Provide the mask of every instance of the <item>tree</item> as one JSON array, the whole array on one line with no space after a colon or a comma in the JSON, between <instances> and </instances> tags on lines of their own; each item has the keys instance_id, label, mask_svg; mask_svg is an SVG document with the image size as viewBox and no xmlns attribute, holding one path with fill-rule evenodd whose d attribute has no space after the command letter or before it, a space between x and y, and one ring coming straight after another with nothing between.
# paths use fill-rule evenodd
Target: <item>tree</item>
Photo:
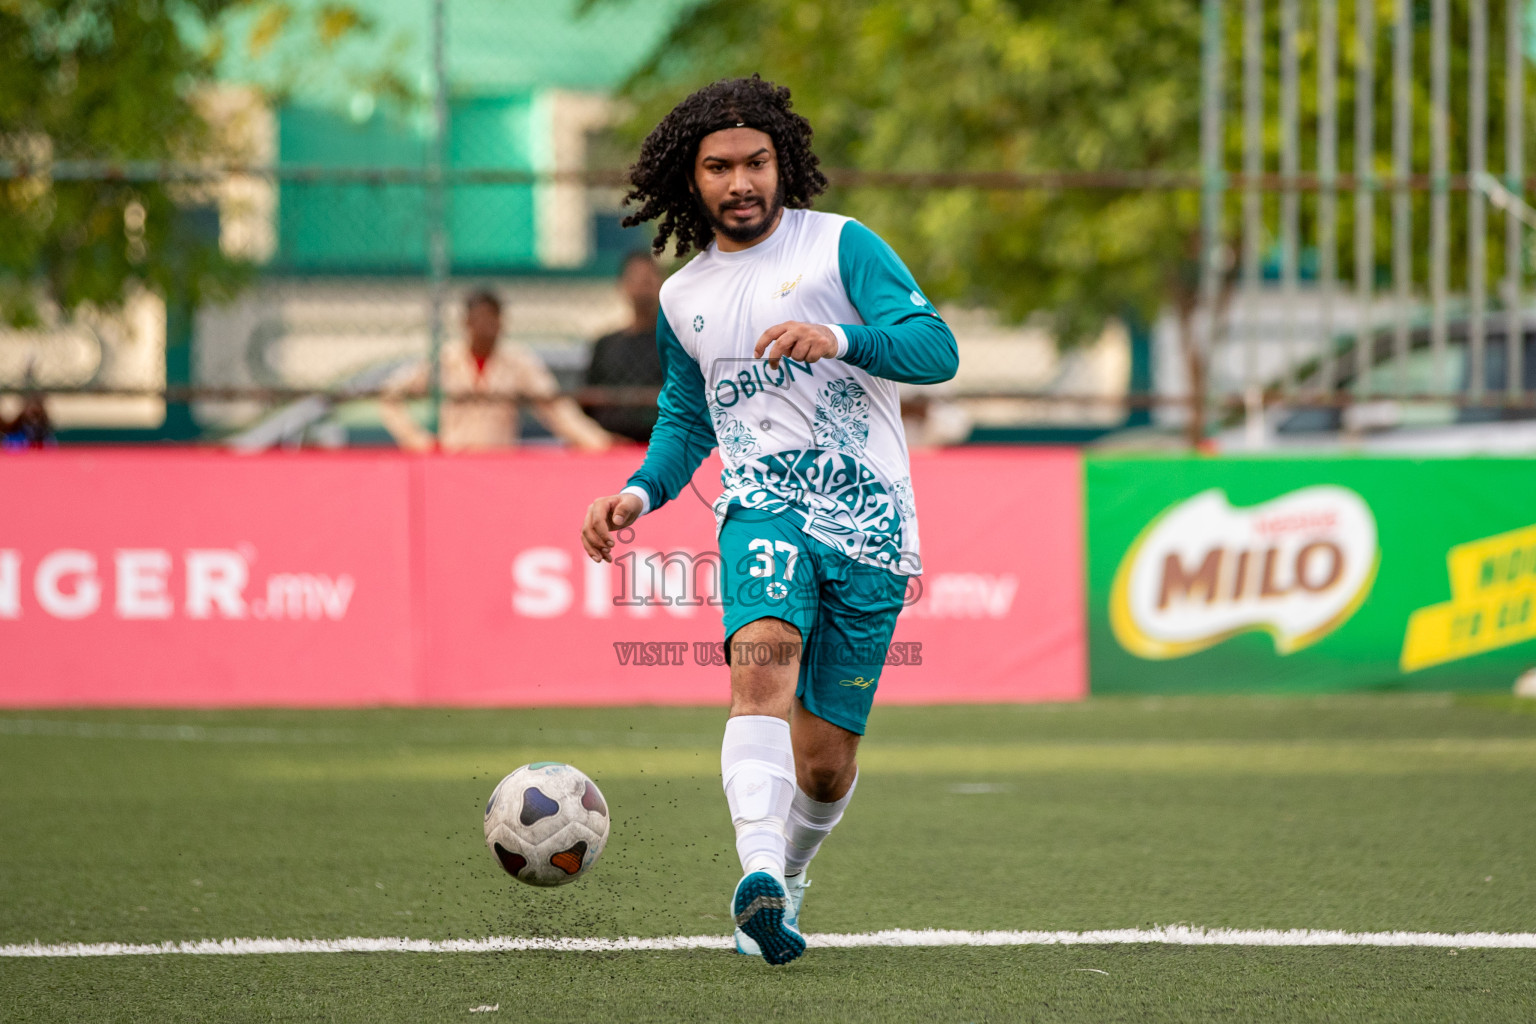
<instances>
[{"instance_id":1,"label":"tree","mask_svg":"<svg viewBox=\"0 0 1536 1024\"><path fill-rule=\"evenodd\" d=\"M1003 172L1197 168L1199 4L1190 0L883 0L866 3L815 4L791 0L707 0L688 15L625 90L638 107L632 124L640 133L686 91L719 76L757 72L792 88L796 105L815 125L817 151L826 165L874 171ZM989 304L1014 319L1046 312L1067 342L1097 332L1107 316L1155 312L1172 295L1193 297L1191 240L1198 234L1198 202L1192 195L1155 191L993 190L976 187L896 188L840 188L827 204L868 222L892 242L935 296Z\"/></svg>"},{"instance_id":2,"label":"tree","mask_svg":"<svg viewBox=\"0 0 1536 1024\"><path fill-rule=\"evenodd\" d=\"M11 172L0 179L0 319L17 326L37 323L44 307L51 304L65 320L81 304L114 309L140 286L194 305L202 296L226 294L247 279L251 268L221 253L216 238L187 213L210 202L206 187L168 181L56 174L63 161L144 162L195 166L241 158L211 125L205 103L226 39L220 21L237 8L252 18L241 40L254 54L284 32L310 28L320 45L329 46L369 23L346 3L320 3L305 7L269 0L0 0L0 161Z\"/></svg>"},{"instance_id":3,"label":"tree","mask_svg":"<svg viewBox=\"0 0 1536 1024\"><path fill-rule=\"evenodd\" d=\"M37 321L39 290L67 313L83 303L113 307L139 282L163 292L195 262L194 288L225 282L232 268L205 245L187 245L172 188L156 183L53 180L49 167L63 159L171 161L197 159L210 141L188 85L212 77L210 60L184 46L170 3L119 4L53 1L0 3L0 156L28 173L0 184L0 311L10 323L21 325ZM211 17L224 5L205 0L197 11Z\"/></svg>"},{"instance_id":4,"label":"tree","mask_svg":"<svg viewBox=\"0 0 1536 1024\"><path fill-rule=\"evenodd\" d=\"M637 137L687 91L719 76L756 73L792 87L797 108L811 118L824 164L857 170L942 172L1157 171L1191 175L1199 170L1201 7L1199 0L874 0L817 4L802 0L706 0L688 14L625 89L637 106L629 131ZM1194 333L1199 261L1199 200L1193 190L914 188L840 188L827 204L864 220L890 240L936 297L990 305L1011 318L1047 315L1064 344L1095 334L1107 317L1131 314L1149 320L1165 309L1175 313L1194 393L1192 439L1202 435L1206 366ZM1375 6L1376 173L1389 174L1392 0L1360 0ZM1353 168L1353 71L1358 55L1352 1L1339 4L1339 168ZM1227 169L1241 167L1241 5L1226 3ZM1429 65L1428 3L1417 3L1413 101L1416 171L1428 171ZM1464 165L1467 0L1452 0L1452 168ZM1315 11L1304 3L1300 108L1303 169L1313 169L1317 91ZM1265 167L1278 172L1278 5L1267 2ZM1490 123L1502 118L1502 17L1490 19ZM1352 204L1345 195L1338 204L1338 266L1347 281L1352 271ZM1385 200L1376 202L1377 268L1389 266L1390 212ZM1500 218L1490 217L1490 276L1500 273ZM1416 237L1424 239L1428 198L1415 198ZM1452 252L1465 252L1465 225L1453 217ZM1314 203L1303 204L1303 239L1313 238ZM1502 167L1502 141L1492 139L1488 166ZM1230 194L1225 224L1235 227L1238 197ZM1224 281L1223 305L1233 286L1235 266ZM1415 280L1425 281L1422 244Z\"/></svg>"}]
</instances>

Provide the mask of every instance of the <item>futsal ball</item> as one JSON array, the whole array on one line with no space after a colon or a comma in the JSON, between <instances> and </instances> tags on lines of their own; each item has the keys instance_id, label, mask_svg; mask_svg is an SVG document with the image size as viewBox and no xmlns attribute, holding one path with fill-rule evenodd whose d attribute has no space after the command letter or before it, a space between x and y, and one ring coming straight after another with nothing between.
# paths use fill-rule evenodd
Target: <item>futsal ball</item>
<instances>
[{"instance_id":1,"label":"futsal ball","mask_svg":"<svg viewBox=\"0 0 1536 1024\"><path fill-rule=\"evenodd\" d=\"M484 824L486 843L504 870L518 880L535 886L550 887L573 882L591 868L602 852L609 832L609 812L599 788L579 769L559 762L539 762L517 768L498 783L486 806Z\"/></svg>"}]
</instances>

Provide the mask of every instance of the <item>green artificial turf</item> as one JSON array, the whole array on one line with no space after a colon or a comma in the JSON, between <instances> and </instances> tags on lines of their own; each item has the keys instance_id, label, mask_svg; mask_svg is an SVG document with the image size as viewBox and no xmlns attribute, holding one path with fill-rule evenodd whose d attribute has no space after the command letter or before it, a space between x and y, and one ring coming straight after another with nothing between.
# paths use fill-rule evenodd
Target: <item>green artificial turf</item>
<instances>
[{"instance_id":1,"label":"green artificial turf","mask_svg":"<svg viewBox=\"0 0 1536 1024\"><path fill-rule=\"evenodd\" d=\"M0 727L0 942L144 942L235 937L724 935L726 901L738 872L717 771L721 711L692 709L158 712L154 711L5 712ZM871 725L856 802L816 863L803 924L809 932L864 932L883 928L1088 929L1183 923L1213 927L1536 932L1536 713L1512 698L1383 695L1322 698L1178 698L1028 707L878 708ZM1341 948L1269 949L1136 946L815 950L782 970L724 953L370 954L0 960L0 1018L11 1020L1129 1020L1536 1020L1536 951ZM480 814L494 782L518 763L567 759L599 780L615 818L608 848L589 877L555 891L510 882L483 846Z\"/></svg>"},{"instance_id":2,"label":"green artificial turf","mask_svg":"<svg viewBox=\"0 0 1536 1024\"><path fill-rule=\"evenodd\" d=\"M448 955L404 954L61 960L0 967L0 998L12 998L16 1020L121 1021L282 1021L649 1022L712 1021L873 1022L1125 1022L1137 1024L1184 1021L1529 1022L1536 997L1529 951L1336 949L1202 949L1158 947L1042 948L1015 947L993 949L819 950L780 970L722 953ZM478 1006L499 1006L495 1013L470 1013Z\"/></svg>"}]
</instances>

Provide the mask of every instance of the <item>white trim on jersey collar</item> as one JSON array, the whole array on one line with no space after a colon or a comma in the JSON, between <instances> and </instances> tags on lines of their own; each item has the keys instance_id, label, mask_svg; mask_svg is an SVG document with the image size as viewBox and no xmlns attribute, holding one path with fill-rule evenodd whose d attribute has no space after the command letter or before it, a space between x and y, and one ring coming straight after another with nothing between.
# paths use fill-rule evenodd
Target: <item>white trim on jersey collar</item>
<instances>
[{"instance_id":1,"label":"white trim on jersey collar","mask_svg":"<svg viewBox=\"0 0 1536 1024\"><path fill-rule=\"evenodd\" d=\"M781 244L786 234L785 230L786 222L791 212L787 207L781 209L778 223L765 238L753 245L741 250L727 251L720 249L717 240L711 241L708 250L713 258L731 262L751 260L764 253L771 251Z\"/></svg>"}]
</instances>

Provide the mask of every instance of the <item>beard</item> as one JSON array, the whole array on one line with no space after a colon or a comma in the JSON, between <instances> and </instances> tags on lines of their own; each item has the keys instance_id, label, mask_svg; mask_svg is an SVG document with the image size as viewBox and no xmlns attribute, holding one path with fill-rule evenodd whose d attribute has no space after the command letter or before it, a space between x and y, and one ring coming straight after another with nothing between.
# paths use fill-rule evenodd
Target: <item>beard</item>
<instances>
[{"instance_id":1,"label":"beard","mask_svg":"<svg viewBox=\"0 0 1536 1024\"><path fill-rule=\"evenodd\" d=\"M757 240L773 226L784 204L784 189L781 183L767 202L757 197L750 202L762 204L765 213L760 219L744 224L729 224L722 218L726 209L739 208L739 204L723 204L717 212L701 200L699 204L713 231L737 243L743 244Z\"/></svg>"}]
</instances>

